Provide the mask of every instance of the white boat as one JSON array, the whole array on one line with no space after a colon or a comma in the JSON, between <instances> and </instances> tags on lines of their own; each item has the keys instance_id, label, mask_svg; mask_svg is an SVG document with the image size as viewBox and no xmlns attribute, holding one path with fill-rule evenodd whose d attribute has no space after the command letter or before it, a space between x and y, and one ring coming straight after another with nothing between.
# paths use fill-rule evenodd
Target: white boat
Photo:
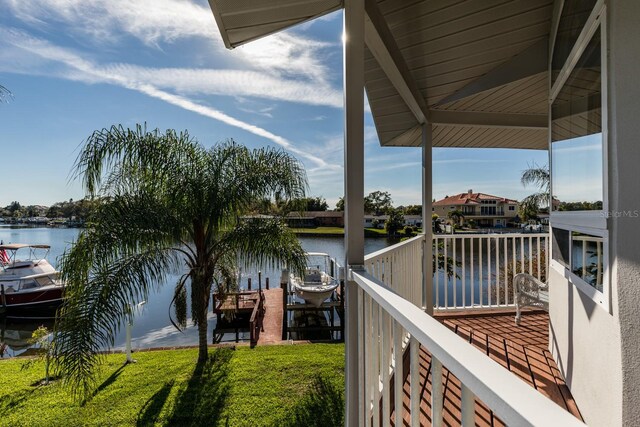
<instances>
[{"instance_id":1,"label":"white boat","mask_svg":"<svg viewBox=\"0 0 640 427\"><path fill-rule=\"evenodd\" d=\"M49 245L15 244L0 244L0 312L10 316L27 317L51 317L55 315L55 311L62 302L63 297L64 285L59 279L59 273L46 259L50 249ZM22 254L28 252L26 257L19 259L18 253Z\"/></svg>"},{"instance_id":2,"label":"white boat","mask_svg":"<svg viewBox=\"0 0 640 427\"><path fill-rule=\"evenodd\" d=\"M307 253L307 265L303 278L290 273L289 281L291 288L299 298L316 307L320 307L325 300L328 299L339 285L338 280L330 275L332 261L329 255L325 253L314 253Z\"/></svg>"}]
</instances>

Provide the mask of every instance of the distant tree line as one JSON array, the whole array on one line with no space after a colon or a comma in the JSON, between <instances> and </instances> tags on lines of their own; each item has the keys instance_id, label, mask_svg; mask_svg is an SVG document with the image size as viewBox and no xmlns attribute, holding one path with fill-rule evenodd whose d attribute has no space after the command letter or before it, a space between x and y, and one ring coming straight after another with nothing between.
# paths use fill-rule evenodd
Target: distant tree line
<instances>
[{"instance_id":1,"label":"distant tree line","mask_svg":"<svg viewBox=\"0 0 640 427\"><path fill-rule=\"evenodd\" d=\"M0 217L9 218L14 218L18 219L23 218L40 217L44 216L48 218L65 218L69 219L73 218L82 221L86 221L90 216L93 211L100 202L99 199L85 199L78 200L68 199L70 200L55 203L49 207L41 205L23 205L17 201L13 201L8 205L0 209Z\"/></svg>"}]
</instances>

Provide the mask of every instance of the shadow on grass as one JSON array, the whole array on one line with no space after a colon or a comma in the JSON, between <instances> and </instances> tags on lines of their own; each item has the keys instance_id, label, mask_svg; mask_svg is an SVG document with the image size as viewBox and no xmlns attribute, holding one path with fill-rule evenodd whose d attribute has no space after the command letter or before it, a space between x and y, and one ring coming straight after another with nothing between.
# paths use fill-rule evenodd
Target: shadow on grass
<instances>
[{"instance_id":1,"label":"shadow on grass","mask_svg":"<svg viewBox=\"0 0 640 427\"><path fill-rule=\"evenodd\" d=\"M175 381L172 380L165 383L144 405L138 415L136 425L141 426L153 425L158 419L158 417L163 407L167 400Z\"/></svg>"},{"instance_id":2,"label":"shadow on grass","mask_svg":"<svg viewBox=\"0 0 640 427\"><path fill-rule=\"evenodd\" d=\"M316 376L309 390L295 406L289 415L283 420L276 424L279 426L286 427L300 427L305 426L314 427L327 427L340 426L344 425L344 402L343 391L328 380L320 376Z\"/></svg>"},{"instance_id":3,"label":"shadow on grass","mask_svg":"<svg viewBox=\"0 0 640 427\"><path fill-rule=\"evenodd\" d=\"M187 384L186 388L179 393L173 411L166 421L166 425L173 426L208 426L217 424L220 418L230 391L229 374L229 362L233 356L234 349L220 348L211 352L206 362L197 364ZM156 419L163 405L155 405L155 413L150 410L144 415L149 419ZM159 395L158 403L163 396Z\"/></svg>"},{"instance_id":4,"label":"shadow on grass","mask_svg":"<svg viewBox=\"0 0 640 427\"><path fill-rule=\"evenodd\" d=\"M32 394L35 389L29 390L23 390L18 392L14 392L9 395L4 396L0 401L0 416L3 414L7 414L17 409L24 404L27 399Z\"/></svg>"},{"instance_id":5,"label":"shadow on grass","mask_svg":"<svg viewBox=\"0 0 640 427\"><path fill-rule=\"evenodd\" d=\"M125 362L122 366L121 366L115 371L97 387L95 391L93 392L92 397L94 397L103 390L107 388L109 386L114 383L119 376L127 365Z\"/></svg>"}]
</instances>

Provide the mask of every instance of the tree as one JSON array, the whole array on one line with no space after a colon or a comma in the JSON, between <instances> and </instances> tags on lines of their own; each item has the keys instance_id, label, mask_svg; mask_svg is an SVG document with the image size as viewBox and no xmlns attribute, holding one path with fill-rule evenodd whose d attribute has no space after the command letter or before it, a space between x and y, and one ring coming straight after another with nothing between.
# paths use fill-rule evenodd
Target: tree
<instances>
[{"instance_id":1,"label":"tree","mask_svg":"<svg viewBox=\"0 0 640 427\"><path fill-rule=\"evenodd\" d=\"M27 359L22 365L21 369L28 369L37 361L44 361L45 367L45 375L43 383L44 385L48 385L50 381L50 369L53 344L49 339L50 331L44 326L39 326L35 331L34 329L29 344L38 346L38 357L36 358Z\"/></svg>"},{"instance_id":2,"label":"tree","mask_svg":"<svg viewBox=\"0 0 640 427\"><path fill-rule=\"evenodd\" d=\"M134 130L116 126L94 132L86 141L75 163L76 177L81 177L88 196L103 196L103 201L94 212L90 225L82 231L74 245L61 258L62 279L67 283L65 301L59 311L55 332L55 363L76 397L85 397L93 388L100 351L113 345L116 333L128 319L130 306L148 298L151 291L163 285L169 274L181 274L174 291L172 323L180 330L187 326L187 302L189 288L192 321L198 329L199 343L198 364L207 361L207 315L213 286L222 287L234 274L238 265L257 264L264 267L275 267L285 262L291 271L303 272L305 261L304 252L295 236L280 219L257 219L244 216L256 201L277 195L288 200L304 197L307 184L304 168L297 160L282 150L267 148L251 150L230 140L206 149L185 132L148 130L139 125Z\"/></svg>"},{"instance_id":3,"label":"tree","mask_svg":"<svg viewBox=\"0 0 640 427\"><path fill-rule=\"evenodd\" d=\"M456 209L456 210L448 212L447 216L453 223L454 224L458 224L458 225L464 220L464 216L462 212L458 209Z\"/></svg>"},{"instance_id":4,"label":"tree","mask_svg":"<svg viewBox=\"0 0 640 427\"><path fill-rule=\"evenodd\" d=\"M399 230L404 226L404 216L400 209L393 209L389 211L388 218L385 223L385 229L389 235L396 235Z\"/></svg>"},{"instance_id":5,"label":"tree","mask_svg":"<svg viewBox=\"0 0 640 427\"><path fill-rule=\"evenodd\" d=\"M365 197L364 204L364 211L377 215L386 214L392 210L392 200L389 192L374 191L370 193Z\"/></svg>"},{"instance_id":6,"label":"tree","mask_svg":"<svg viewBox=\"0 0 640 427\"><path fill-rule=\"evenodd\" d=\"M17 201L13 201L7 208L8 211L12 214L13 214L17 211L21 210L22 208L21 204Z\"/></svg>"},{"instance_id":7,"label":"tree","mask_svg":"<svg viewBox=\"0 0 640 427\"><path fill-rule=\"evenodd\" d=\"M291 206L293 210L298 209L306 211L326 211L328 208L328 204L323 197L319 196L320 197L311 197L303 198L296 200L292 201Z\"/></svg>"},{"instance_id":8,"label":"tree","mask_svg":"<svg viewBox=\"0 0 640 427\"><path fill-rule=\"evenodd\" d=\"M407 215L421 215L422 213L422 205L409 205L405 207L404 208L404 214Z\"/></svg>"},{"instance_id":9,"label":"tree","mask_svg":"<svg viewBox=\"0 0 640 427\"><path fill-rule=\"evenodd\" d=\"M364 199L364 212L379 215L386 214L393 209L391 196L389 192L374 191L370 193ZM344 211L344 199L342 196L336 204L336 211Z\"/></svg>"},{"instance_id":10,"label":"tree","mask_svg":"<svg viewBox=\"0 0 640 427\"><path fill-rule=\"evenodd\" d=\"M527 169L522 172L521 178L521 182L524 187L531 185L537 187L537 191L534 193L526 197L520 202L519 211L529 213L533 212L537 213L542 208L549 206L550 198L550 175L548 165L541 167L534 162L529 164Z\"/></svg>"}]
</instances>

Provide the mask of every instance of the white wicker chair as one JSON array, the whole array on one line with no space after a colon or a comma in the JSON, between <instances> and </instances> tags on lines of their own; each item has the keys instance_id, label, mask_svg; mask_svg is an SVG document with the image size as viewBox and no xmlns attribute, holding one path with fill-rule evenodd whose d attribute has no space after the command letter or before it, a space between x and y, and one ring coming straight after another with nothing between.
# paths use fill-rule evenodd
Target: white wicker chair
<instances>
[{"instance_id":1,"label":"white wicker chair","mask_svg":"<svg viewBox=\"0 0 640 427\"><path fill-rule=\"evenodd\" d=\"M519 273L514 276L513 285L514 283L514 298L516 309L515 323L519 326L521 319L521 309L524 307L536 307L548 311L548 303L549 299L548 294L548 285L542 282L530 274L524 273Z\"/></svg>"}]
</instances>

